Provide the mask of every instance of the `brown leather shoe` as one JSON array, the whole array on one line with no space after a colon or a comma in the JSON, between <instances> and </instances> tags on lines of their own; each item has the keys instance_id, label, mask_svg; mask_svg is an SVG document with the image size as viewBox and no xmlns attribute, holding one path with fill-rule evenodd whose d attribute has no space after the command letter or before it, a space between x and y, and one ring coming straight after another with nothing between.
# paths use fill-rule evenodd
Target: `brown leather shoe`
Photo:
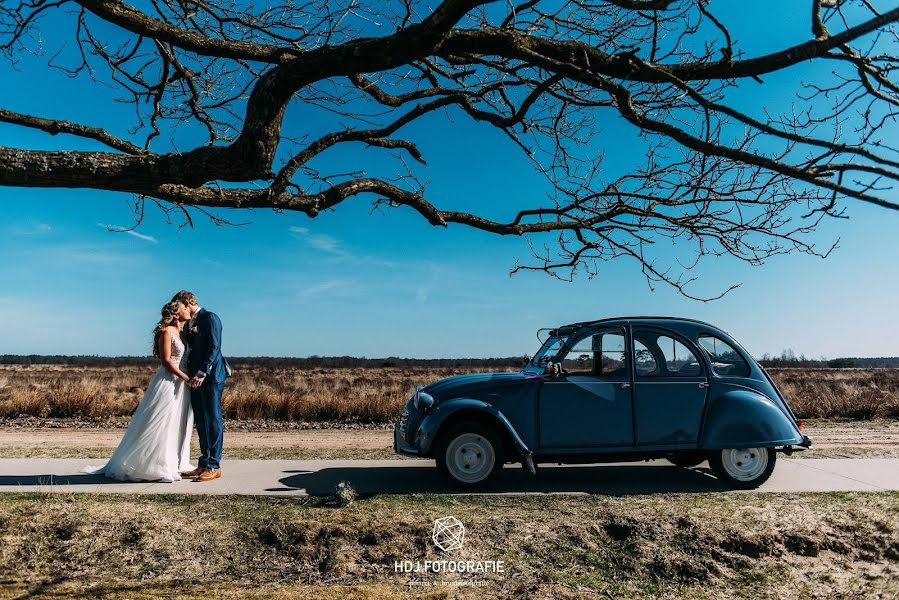
<instances>
[{"instance_id":1,"label":"brown leather shoe","mask_svg":"<svg viewBox=\"0 0 899 600\"><path fill-rule=\"evenodd\" d=\"M195 469L190 471L179 473L184 478L193 478L197 477L207 470L205 467L198 467Z\"/></svg>"},{"instance_id":2,"label":"brown leather shoe","mask_svg":"<svg viewBox=\"0 0 899 600\"><path fill-rule=\"evenodd\" d=\"M193 480L198 482L202 482L211 481L220 478L222 475L221 469L205 469L203 473L202 473Z\"/></svg>"}]
</instances>

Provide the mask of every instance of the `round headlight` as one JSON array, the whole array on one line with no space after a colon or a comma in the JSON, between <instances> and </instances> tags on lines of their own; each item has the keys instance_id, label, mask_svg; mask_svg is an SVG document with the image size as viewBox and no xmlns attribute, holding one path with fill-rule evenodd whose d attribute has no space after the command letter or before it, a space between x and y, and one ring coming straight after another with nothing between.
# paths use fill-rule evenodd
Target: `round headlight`
<instances>
[{"instance_id":1,"label":"round headlight","mask_svg":"<svg viewBox=\"0 0 899 600\"><path fill-rule=\"evenodd\" d=\"M420 391L416 394L414 404L416 408L422 411L426 411L434 404L434 400L432 396L426 393Z\"/></svg>"}]
</instances>

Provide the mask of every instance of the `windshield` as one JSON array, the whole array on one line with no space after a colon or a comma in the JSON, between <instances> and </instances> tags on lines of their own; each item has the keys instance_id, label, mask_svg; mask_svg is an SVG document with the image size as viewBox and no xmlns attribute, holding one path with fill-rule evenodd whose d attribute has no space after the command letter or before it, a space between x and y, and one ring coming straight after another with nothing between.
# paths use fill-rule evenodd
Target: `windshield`
<instances>
[{"instance_id":1,"label":"windshield","mask_svg":"<svg viewBox=\"0 0 899 600\"><path fill-rule=\"evenodd\" d=\"M538 368L542 370L545 366L545 361L556 356L563 345L568 340L569 335L553 335L546 340L543 345L528 364L527 368Z\"/></svg>"}]
</instances>

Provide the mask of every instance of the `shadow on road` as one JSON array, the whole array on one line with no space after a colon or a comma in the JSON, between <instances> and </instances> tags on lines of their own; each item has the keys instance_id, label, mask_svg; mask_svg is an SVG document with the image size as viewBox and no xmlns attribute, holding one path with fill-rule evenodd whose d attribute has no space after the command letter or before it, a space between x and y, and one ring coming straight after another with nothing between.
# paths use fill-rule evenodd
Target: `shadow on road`
<instances>
[{"instance_id":1,"label":"shadow on road","mask_svg":"<svg viewBox=\"0 0 899 600\"><path fill-rule=\"evenodd\" d=\"M528 476L521 468L506 467L493 483L477 493L593 493L613 495L629 495L686 492L714 492L727 490L705 469L687 469L670 466L592 465L588 466L541 467L536 477ZM293 491L304 488L309 495L324 496L333 494L337 482L348 481L360 494L461 493L465 491L447 484L434 469L415 467L349 467L345 468L328 468L317 471L286 472L288 476L281 479L282 488L271 488L266 491Z\"/></svg>"}]
</instances>

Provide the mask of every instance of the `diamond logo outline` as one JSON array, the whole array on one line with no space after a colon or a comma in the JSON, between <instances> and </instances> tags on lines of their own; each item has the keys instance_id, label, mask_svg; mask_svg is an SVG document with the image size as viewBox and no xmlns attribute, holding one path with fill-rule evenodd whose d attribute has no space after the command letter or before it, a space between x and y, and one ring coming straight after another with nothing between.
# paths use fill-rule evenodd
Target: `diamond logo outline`
<instances>
[{"instance_id":1,"label":"diamond logo outline","mask_svg":"<svg viewBox=\"0 0 899 600\"><path fill-rule=\"evenodd\" d=\"M446 516L441 518L435 519L432 537L433 543L440 549L445 552L461 549L464 543L465 527L460 520L453 516Z\"/></svg>"}]
</instances>

